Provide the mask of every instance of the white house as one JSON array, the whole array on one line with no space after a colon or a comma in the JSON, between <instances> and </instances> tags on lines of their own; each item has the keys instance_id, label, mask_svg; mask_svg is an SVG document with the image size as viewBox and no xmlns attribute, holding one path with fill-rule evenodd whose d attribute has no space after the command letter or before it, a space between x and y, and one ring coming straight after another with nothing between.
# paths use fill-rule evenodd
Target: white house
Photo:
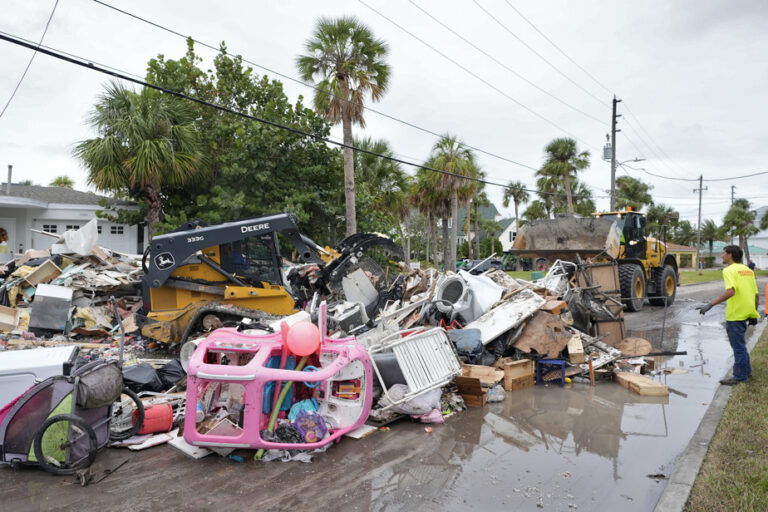
<instances>
[{"instance_id":1,"label":"white house","mask_svg":"<svg viewBox=\"0 0 768 512\"><path fill-rule=\"evenodd\" d=\"M749 238L750 245L754 245L760 247L764 249L768 249L768 229L762 230L755 235ZM759 229L759 225L762 218L768 211L768 206L763 206L756 210L755 226Z\"/></svg>"},{"instance_id":2,"label":"white house","mask_svg":"<svg viewBox=\"0 0 768 512\"><path fill-rule=\"evenodd\" d=\"M516 220L512 219L503 219L497 222L502 226L503 230L501 234L499 235L499 239L505 252L511 249L513 245L517 232L517 224Z\"/></svg>"},{"instance_id":3,"label":"white house","mask_svg":"<svg viewBox=\"0 0 768 512\"><path fill-rule=\"evenodd\" d=\"M37 249L44 249L49 247L55 239L49 236L32 232L31 229L60 234L69 229L77 229L96 216L96 211L103 208L97 203L104 198L112 205L118 205L124 209L137 209L133 203L109 198L92 193L73 190L65 187L10 184L5 183L0 190L0 262L12 259L14 255L30 248ZM119 251L130 253L143 253L146 237L145 229L140 229L136 226L122 225L98 219L99 245Z\"/></svg>"}]
</instances>

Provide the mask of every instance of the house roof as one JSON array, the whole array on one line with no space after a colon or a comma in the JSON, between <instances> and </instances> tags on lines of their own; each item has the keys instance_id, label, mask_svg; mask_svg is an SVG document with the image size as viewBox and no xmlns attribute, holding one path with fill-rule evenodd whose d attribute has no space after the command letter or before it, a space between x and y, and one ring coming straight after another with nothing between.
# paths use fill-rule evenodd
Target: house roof
<instances>
[{"instance_id":1,"label":"house roof","mask_svg":"<svg viewBox=\"0 0 768 512\"><path fill-rule=\"evenodd\" d=\"M748 246L750 254L768 254L768 249L750 244ZM720 241L714 241L713 244L713 253L717 253L719 254L728 243ZM709 248L708 243L702 243L702 251L707 250L708 252ZM733 240L738 244L738 239Z\"/></svg>"},{"instance_id":2,"label":"house roof","mask_svg":"<svg viewBox=\"0 0 768 512\"><path fill-rule=\"evenodd\" d=\"M689 246L668 242L667 247L670 251L679 252L696 252L698 248Z\"/></svg>"},{"instance_id":3,"label":"house roof","mask_svg":"<svg viewBox=\"0 0 768 512\"><path fill-rule=\"evenodd\" d=\"M500 215L498 209L491 202L491 206L482 206L478 207L478 213L481 219L491 220L495 220L496 217ZM459 208L457 213L458 221L459 226L463 225L466 213L466 208L462 207ZM473 216L474 219L474 213Z\"/></svg>"},{"instance_id":4,"label":"house roof","mask_svg":"<svg viewBox=\"0 0 768 512\"><path fill-rule=\"evenodd\" d=\"M513 218L505 218L500 220L496 222L501 226L502 230L503 231L513 223L515 219Z\"/></svg>"},{"instance_id":5,"label":"house roof","mask_svg":"<svg viewBox=\"0 0 768 512\"><path fill-rule=\"evenodd\" d=\"M9 201L15 199L29 200L29 206L47 206L38 203L70 204L87 205L98 205L102 199L107 200L108 204L113 205L122 205L126 206L135 204L131 201L119 200L89 192L83 192L65 187L51 186L25 185L13 184L12 182L10 194L6 193L7 184L0 185L0 206L5 206L11 202L15 205L20 204L19 201Z\"/></svg>"}]
</instances>

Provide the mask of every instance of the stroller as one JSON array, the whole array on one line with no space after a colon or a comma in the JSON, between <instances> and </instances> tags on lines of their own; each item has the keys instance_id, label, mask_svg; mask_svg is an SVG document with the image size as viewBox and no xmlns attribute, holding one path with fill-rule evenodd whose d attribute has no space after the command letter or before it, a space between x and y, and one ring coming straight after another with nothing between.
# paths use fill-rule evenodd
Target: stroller
<instances>
[{"instance_id":1,"label":"stroller","mask_svg":"<svg viewBox=\"0 0 768 512\"><path fill-rule=\"evenodd\" d=\"M34 385L0 411L0 463L9 463L15 467L24 464L37 464L52 473L61 475L72 474L91 465L99 449L105 446L112 440L126 439L138 432L143 423L144 411L141 399L131 390L123 387L121 363L99 360L88 363L75 370L69 375L59 375L48 378ZM113 420L124 416L127 409L132 414L135 409L136 419L126 428L120 429ZM123 339L121 339L120 362L122 358ZM122 400L122 395L127 395L128 399Z\"/></svg>"}]
</instances>

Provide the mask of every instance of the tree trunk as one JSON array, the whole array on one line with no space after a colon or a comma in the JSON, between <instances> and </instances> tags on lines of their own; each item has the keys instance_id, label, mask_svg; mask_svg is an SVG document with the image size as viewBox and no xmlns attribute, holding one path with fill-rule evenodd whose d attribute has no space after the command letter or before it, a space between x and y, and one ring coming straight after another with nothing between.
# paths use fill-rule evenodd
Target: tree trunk
<instances>
[{"instance_id":1,"label":"tree trunk","mask_svg":"<svg viewBox=\"0 0 768 512\"><path fill-rule=\"evenodd\" d=\"M520 227L518 211L518 202L516 199L514 202L515 218L514 223L515 221L515 240ZM520 256L516 254L515 259L515 270L520 272Z\"/></svg>"},{"instance_id":2,"label":"tree trunk","mask_svg":"<svg viewBox=\"0 0 768 512\"><path fill-rule=\"evenodd\" d=\"M563 175L566 192L567 202L568 213L573 214L574 212L574 208L571 189L568 173Z\"/></svg>"},{"instance_id":3,"label":"tree trunk","mask_svg":"<svg viewBox=\"0 0 768 512\"><path fill-rule=\"evenodd\" d=\"M443 254L443 269L447 271L449 268L450 237L449 221L448 217L443 216L442 221Z\"/></svg>"},{"instance_id":4,"label":"tree trunk","mask_svg":"<svg viewBox=\"0 0 768 512\"><path fill-rule=\"evenodd\" d=\"M474 213L474 218L475 230L474 228L475 236L475 244L476 254L480 257L480 246L479 215L477 206L477 202L473 203Z\"/></svg>"},{"instance_id":5,"label":"tree trunk","mask_svg":"<svg viewBox=\"0 0 768 512\"><path fill-rule=\"evenodd\" d=\"M353 150L349 147L345 147L343 151L344 173L344 186L346 213L345 212L346 224L346 235L349 236L357 232L356 219L355 189L354 174L354 159ZM351 122L346 116L342 116L343 132L343 143L348 146L353 146L353 140Z\"/></svg>"},{"instance_id":6,"label":"tree trunk","mask_svg":"<svg viewBox=\"0 0 768 512\"><path fill-rule=\"evenodd\" d=\"M472 241L471 236L471 223L472 219L471 214L473 204L471 196L467 202L466 213L466 235L468 248L467 249L467 255L469 259L473 259ZM477 234L474 235L477 236Z\"/></svg>"},{"instance_id":7,"label":"tree trunk","mask_svg":"<svg viewBox=\"0 0 768 512\"><path fill-rule=\"evenodd\" d=\"M162 199L160 193L159 187L157 187L153 184L146 186L145 195L149 209L147 213L146 218L148 237L148 243L152 242L155 226L155 224L159 221L162 208Z\"/></svg>"},{"instance_id":8,"label":"tree trunk","mask_svg":"<svg viewBox=\"0 0 768 512\"><path fill-rule=\"evenodd\" d=\"M748 246L748 238L744 235L739 234L739 242L741 247L742 247L744 255L743 262L745 265L749 262L750 258L750 256Z\"/></svg>"},{"instance_id":9,"label":"tree trunk","mask_svg":"<svg viewBox=\"0 0 768 512\"><path fill-rule=\"evenodd\" d=\"M406 241L405 233L402 227L401 223L398 222L398 229L400 234L402 246L404 254L404 262L407 269L410 270L410 263L409 244L407 239Z\"/></svg>"},{"instance_id":10,"label":"tree trunk","mask_svg":"<svg viewBox=\"0 0 768 512\"><path fill-rule=\"evenodd\" d=\"M456 249L458 230L458 193L457 191L458 185L454 183L451 193L451 212L452 222L451 229L450 250L449 254L450 260L450 265L446 267L452 271L456 272Z\"/></svg>"},{"instance_id":11,"label":"tree trunk","mask_svg":"<svg viewBox=\"0 0 768 512\"><path fill-rule=\"evenodd\" d=\"M430 236L432 243L432 255L433 264L437 269L439 264L438 255L438 248L437 237L436 220L430 212L428 217Z\"/></svg>"}]
</instances>

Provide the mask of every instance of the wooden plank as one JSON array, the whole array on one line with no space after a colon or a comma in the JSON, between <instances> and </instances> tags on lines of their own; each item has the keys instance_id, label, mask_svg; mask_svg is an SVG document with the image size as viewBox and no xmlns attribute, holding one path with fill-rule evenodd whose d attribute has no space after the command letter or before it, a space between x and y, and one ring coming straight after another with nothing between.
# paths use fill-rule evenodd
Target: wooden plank
<instances>
[{"instance_id":1,"label":"wooden plank","mask_svg":"<svg viewBox=\"0 0 768 512\"><path fill-rule=\"evenodd\" d=\"M498 370L493 367L488 366L463 364L462 367L462 375L466 377L478 378L483 386L493 386L504 378L504 371Z\"/></svg>"},{"instance_id":2,"label":"wooden plank","mask_svg":"<svg viewBox=\"0 0 768 512\"><path fill-rule=\"evenodd\" d=\"M585 355L583 345L580 336L577 334L572 336L568 342L567 347L569 358L571 364L577 364L585 362Z\"/></svg>"},{"instance_id":3,"label":"wooden plank","mask_svg":"<svg viewBox=\"0 0 768 512\"><path fill-rule=\"evenodd\" d=\"M567 309L567 305L565 301L559 300L553 300L548 298L547 302L540 308L541 310L551 314L558 315L562 313L563 309Z\"/></svg>"},{"instance_id":4,"label":"wooden plank","mask_svg":"<svg viewBox=\"0 0 768 512\"><path fill-rule=\"evenodd\" d=\"M640 395L647 396L669 396L669 387L643 375L630 372L614 372L614 377L617 383L630 390Z\"/></svg>"},{"instance_id":5,"label":"wooden plank","mask_svg":"<svg viewBox=\"0 0 768 512\"><path fill-rule=\"evenodd\" d=\"M488 391L482 388L480 379L469 377L456 376L456 382L459 394L461 395L466 405L471 406L480 407L484 406L487 401Z\"/></svg>"}]
</instances>

